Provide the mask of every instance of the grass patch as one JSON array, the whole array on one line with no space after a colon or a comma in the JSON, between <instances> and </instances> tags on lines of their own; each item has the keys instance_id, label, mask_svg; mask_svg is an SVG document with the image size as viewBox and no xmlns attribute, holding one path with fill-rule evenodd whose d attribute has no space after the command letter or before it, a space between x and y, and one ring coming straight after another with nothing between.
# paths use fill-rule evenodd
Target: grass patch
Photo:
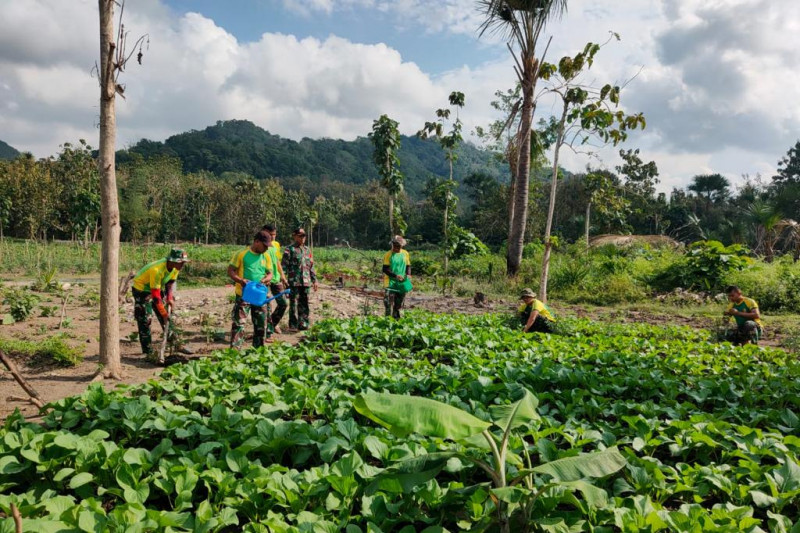
<instances>
[{"instance_id":1,"label":"grass patch","mask_svg":"<svg viewBox=\"0 0 800 533\"><path fill-rule=\"evenodd\" d=\"M61 336L54 336L42 341L28 341L0 338L0 350L8 354L26 359L28 364L54 363L60 366L69 367L75 367L83 361L84 354L82 350L69 346Z\"/></svg>"}]
</instances>

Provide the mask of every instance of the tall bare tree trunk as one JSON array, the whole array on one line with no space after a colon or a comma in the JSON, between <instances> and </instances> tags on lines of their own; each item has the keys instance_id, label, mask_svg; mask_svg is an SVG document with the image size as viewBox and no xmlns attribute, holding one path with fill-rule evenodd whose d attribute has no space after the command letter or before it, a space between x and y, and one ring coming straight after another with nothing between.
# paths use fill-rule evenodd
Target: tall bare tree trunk
<instances>
[{"instance_id":1,"label":"tall bare tree trunk","mask_svg":"<svg viewBox=\"0 0 800 533\"><path fill-rule=\"evenodd\" d=\"M585 238L587 249L588 249L590 242L590 227L591 205L591 201L587 203L585 218Z\"/></svg>"},{"instance_id":2,"label":"tall bare tree trunk","mask_svg":"<svg viewBox=\"0 0 800 533\"><path fill-rule=\"evenodd\" d=\"M527 79L522 82L523 91L523 100L520 127L520 141L518 145L518 165L513 187L513 211L508 236L507 263L507 276L514 276L518 274L521 265L528 211L529 185L531 154L531 130L534 107L534 87L535 79ZM531 74L535 74L535 68L530 67Z\"/></svg>"},{"instance_id":3,"label":"tall bare tree trunk","mask_svg":"<svg viewBox=\"0 0 800 533\"><path fill-rule=\"evenodd\" d=\"M557 187L559 152L564 139L565 125L569 104L564 101L564 107L560 121L556 142L554 146L553 168L548 213L546 224L544 240L545 247L544 251L539 291L539 299L546 304L547 300L547 289L549 273L550 256L552 247L551 234Z\"/></svg>"},{"instance_id":4,"label":"tall bare tree trunk","mask_svg":"<svg viewBox=\"0 0 800 533\"><path fill-rule=\"evenodd\" d=\"M394 204L395 200L393 193L389 192L389 215L390 233L392 237L396 234L395 231L394 208Z\"/></svg>"},{"instance_id":5,"label":"tall bare tree trunk","mask_svg":"<svg viewBox=\"0 0 800 533\"><path fill-rule=\"evenodd\" d=\"M99 162L101 181L102 255L101 268L100 321L100 363L104 366L105 378L121 379L122 373L120 357L118 296L118 276L120 233L120 221L115 170L115 139L116 135L115 102L116 89L114 77L116 49L113 20L115 0L99 0L100 24L100 123Z\"/></svg>"}]
</instances>

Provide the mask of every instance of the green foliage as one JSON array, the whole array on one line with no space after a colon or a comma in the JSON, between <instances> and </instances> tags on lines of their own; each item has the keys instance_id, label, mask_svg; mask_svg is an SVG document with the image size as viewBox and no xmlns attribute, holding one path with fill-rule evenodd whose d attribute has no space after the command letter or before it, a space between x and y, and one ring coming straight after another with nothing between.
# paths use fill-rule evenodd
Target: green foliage
<instances>
[{"instance_id":1,"label":"green foliage","mask_svg":"<svg viewBox=\"0 0 800 533\"><path fill-rule=\"evenodd\" d=\"M66 367L74 367L82 362L84 355L82 349L69 346L61 335L57 335L38 342L0 338L0 351L18 357L26 358L32 363L51 363Z\"/></svg>"},{"instance_id":2,"label":"green foliage","mask_svg":"<svg viewBox=\"0 0 800 533\"><path fill-rule=\"evenodd\" d=\"M10 314L16 322L23 322L33 314L40 301L39 297L26 288L7 288L3 290L3 304L7 306Z\"/></svg>"},{"instance_id":3,"label":"green foliage","mask_svg":"<svg viewBox=\"0 0 800 533\"><path fill-rule=\"evenodd\" d=\"M726 275L731 272L742 270L752 262L747 256L748 250L740 245L731 245L726 247L717 241L700 241L690 245L687 249L685 266L680 274L685 287L689 288L700 287L711 290L718 290L722 288Z\"/></svg>"},{"instance_id":4,"label":"green foliage","mask_svg":"<svg viewBox=\"0 0 800 533\"><path fill-rule=\"evenodd\" d=\"M412 312L399 322L376 317L317 323L304 343L239 352L231 351L165 369L161 379L111 392L94 383L82 396L59 400L41 423L29 423L13 414L0 429L0 509L7 517L14 502L30 531L80 530L221 531L414 531L431 527L451 531L498 531L498 509L506 508L510 531L617 531L701 530L712 531L770 530L772 522L791 524L797 520L800 370L796 357L777 349L709 344L706 331L641 324L604 324L565 318L559 321L564 335L525 335L504 326L504 316L434 315ZM506 486L498 488L492 475L500 471L486 437L452 440L450 416L441 428L404 415L393 401L397 396L413 402L423 420L432 410L452 412L495 434L498 452L507 431ZM354 410L360 395L386 424L407 426L396 435ZM376 407L372 399L388 397L389 410Z\"/></svg>"},{"instance_id":5,"label":"green foliage","mask_svg":"<svg viewBox=\"0 0 800 533\"><path fill-rule=\"evenodd\" d=\"M452 226L448 236L449 241L450 257L454 259L458 259L467 256L480 256L489 254L489 248L479 240L473 233L458 226Z\"/></svg>"}]
</instances>

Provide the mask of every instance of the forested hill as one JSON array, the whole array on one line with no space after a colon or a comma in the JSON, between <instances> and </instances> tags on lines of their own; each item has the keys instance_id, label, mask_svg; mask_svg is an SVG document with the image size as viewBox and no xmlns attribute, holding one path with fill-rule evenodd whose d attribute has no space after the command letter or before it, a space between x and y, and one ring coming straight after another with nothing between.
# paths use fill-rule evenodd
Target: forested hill
<instances>
[{"instance_id":1,"label":"forested hill","mask_svg":"<svg viewBox=\"0 0 800 533\"><path fill-rule=\"evenodd\" d=\"M0 139L0 159L15 159L21 153Z\"/></svg>"},{"instance_id":2,"label":"forested hill","mask_svg":"<svg viewBox=\"0 0 800 533\"><path fill-rule=\"evenodd\" d=\"M190 131L170 137L165 142L155 142L144 139L128 149L118 153L118 163L122 164L130 160L132 152L147 158L165 155L180 158L186 172L208 171L220 176L230 172L248 174L258 179L305 176L314 182L328 180L356 184L378 179L378 175L372 160L373 147L370 140L364 136L352 141L329 139L314 140L306 138L298 142L272 134L246 120L221 121L201 131ZM413 196L419 196L431 175L447 176L449 172L443 151L436 142L403 136L401 149L399 153L400 167L406 178L406 190ZM492 158L491 154L468 143L463 143L458 152L458 160L455 165L455 179L460 182L472 172L482 172L505 180L505 167Z\"/></svg>"}]
</instances>

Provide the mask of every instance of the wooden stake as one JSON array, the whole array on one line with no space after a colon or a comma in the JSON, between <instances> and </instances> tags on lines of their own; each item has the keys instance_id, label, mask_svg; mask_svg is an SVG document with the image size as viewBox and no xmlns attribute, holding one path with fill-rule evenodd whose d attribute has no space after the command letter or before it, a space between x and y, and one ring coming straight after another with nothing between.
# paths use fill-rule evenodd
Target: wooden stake
<instances>
[{"instance_id":1,"label":"wooden stake","mask_svg":"<svg viewBox=\"0 0 800 533\"><path fill-rule=\"evenodd\" d=\"M8 369L17 382L30 397L30 402L40 408L42 408L44 404L36 390L21 376L13 360L1 351L0 352L0 359Z\"/></svg>"}]
</instances>

